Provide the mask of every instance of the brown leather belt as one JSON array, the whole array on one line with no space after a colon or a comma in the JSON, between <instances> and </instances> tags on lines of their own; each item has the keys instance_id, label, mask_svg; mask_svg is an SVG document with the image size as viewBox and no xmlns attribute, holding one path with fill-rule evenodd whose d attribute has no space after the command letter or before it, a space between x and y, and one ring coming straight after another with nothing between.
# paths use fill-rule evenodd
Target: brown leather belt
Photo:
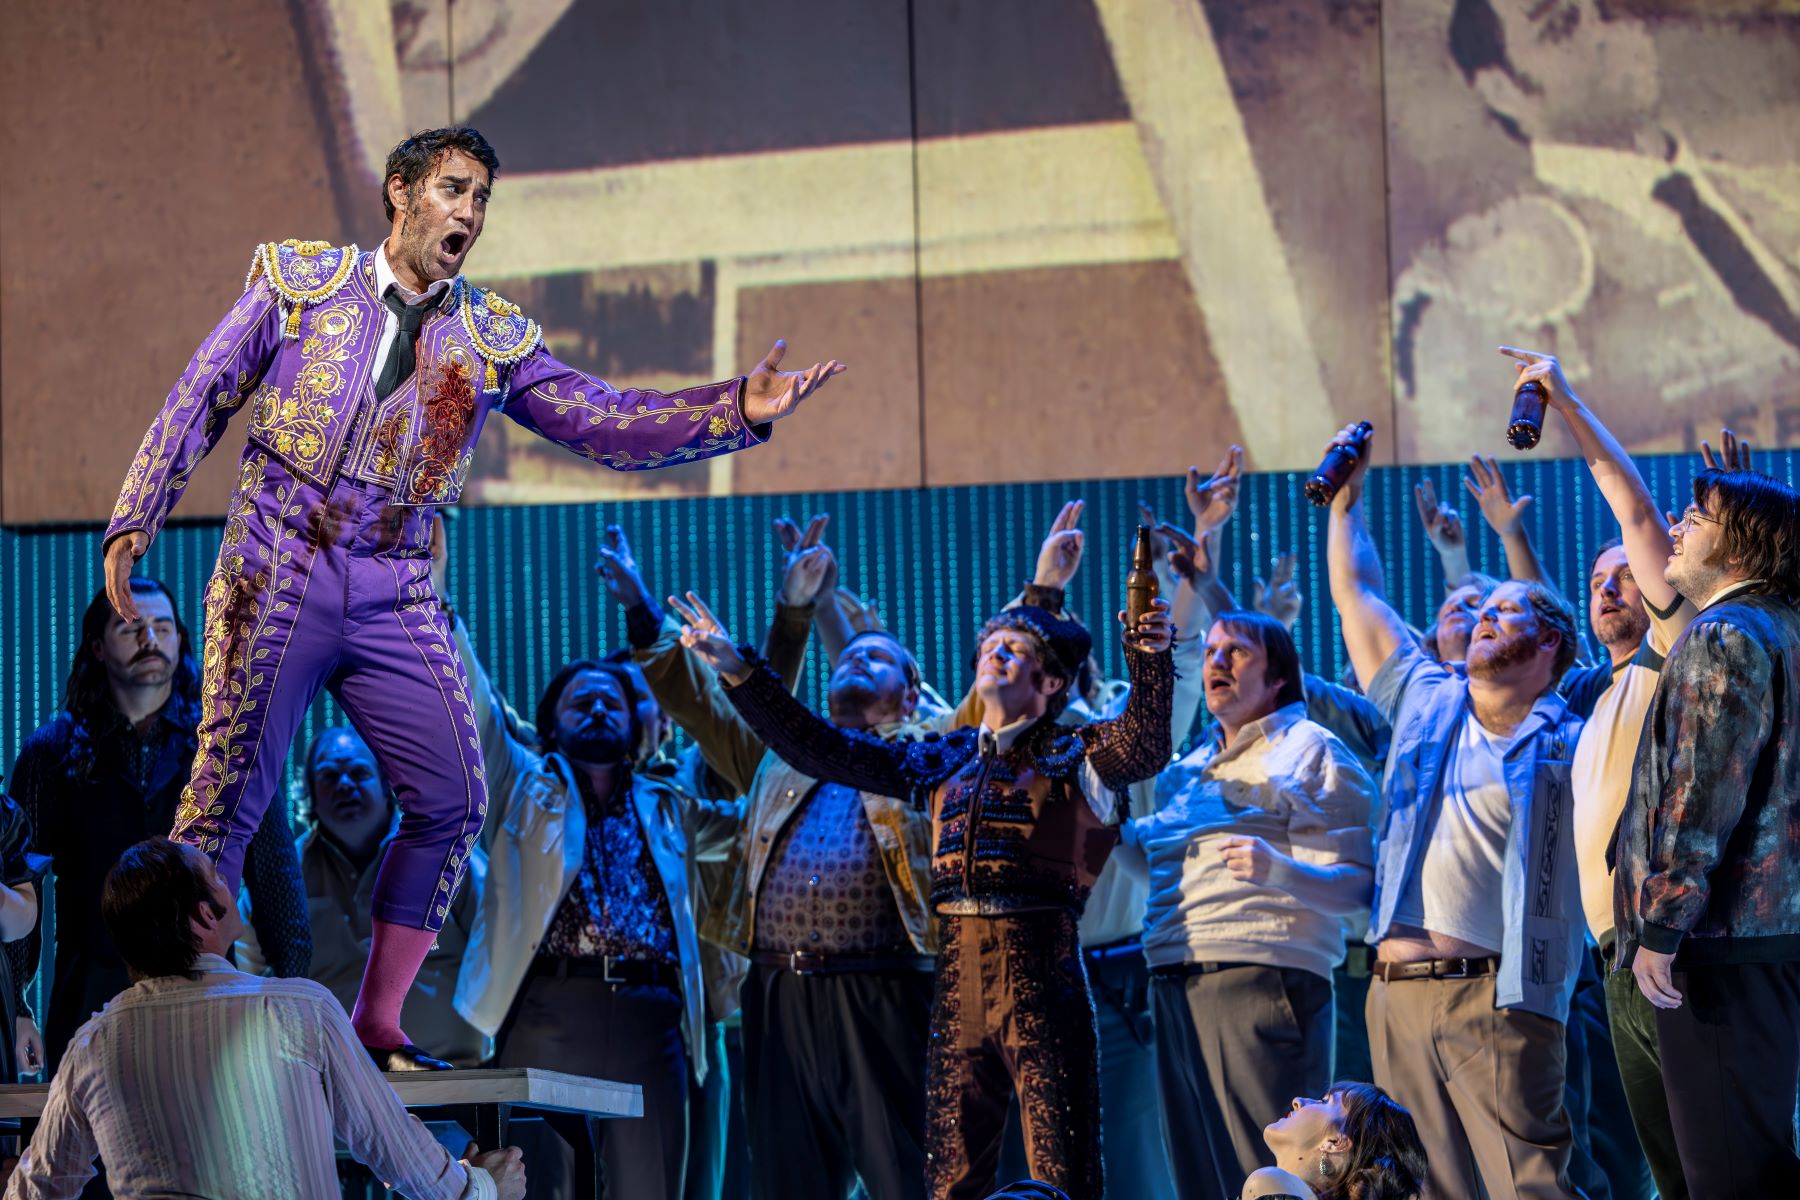
<instances>
[{"instance_id":1,"label":"brown leather belt","mask_svg":"<svg viewBox=\"0 0 1800 1200\"><path fill-rule=\"evenodd\" d=\"M1416 979L1461 979L1481 977L1497 973L1500 960L1496 957L1477 958L1453 958L1403 962L1375 962L1371 968L1372 976L1385 982L1392 982Z\"/></svg>"},{"instance_id":2,"label":"brown leather belt","mask_svg":"<svg viewBox=\"0 0 1800 1200\"><path fill-rule=\"evenodd\" d=\"M771 951L756 951L750 957L756 965L778 970L789 971L797 975L828 975L860 972L914 970L929 971L935 968L935 959L929 955L907 954L866 955L860 954L837 954L801 951L786 953Z\"/></svg>"}]
</instances>

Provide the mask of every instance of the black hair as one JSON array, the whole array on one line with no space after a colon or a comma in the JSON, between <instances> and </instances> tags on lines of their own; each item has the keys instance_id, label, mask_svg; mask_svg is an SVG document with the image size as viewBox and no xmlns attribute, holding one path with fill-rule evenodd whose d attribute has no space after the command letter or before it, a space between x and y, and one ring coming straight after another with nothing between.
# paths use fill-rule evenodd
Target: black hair
<instances>
[{"instance_id":1,"label":"black hair","mask_svg":"<svg viewBox=\"0 0 1800 1200\"><path fill-rule=\"evenodd\" d=\"M387 219L392 223L396 210L387 188L388 182L397 175L410 197L450 153L459 151L478 161L487 169L490 188L497 179L500 167L497 153L479 131L467 126L454 126L421 131L397 145L388 156L382 179L382 198Z\"/></svg>"},{"instance_id":2,"label":"black hair","mask_svg":"<svg viewBox=\"0 0 1800 1200\"><path fill-rule=\"evenodd\" d=\"M1703 470L1693 482L1694 502L1706 510L1706 516L1721 524L1718 553L1745 577L1764 580L1766 588L1792 603L1800 600L1800 496L1783 483L1762 472Z\"/></svg>"},{"instance_id":3,"label":"black hair","mask_svg":"<svg viewBox=\"0 0 1800 1200\"><path fill-rule=\"evenodd\" d=\"M1592 574L1594 565L1600 556L1615 548L1623 547L1623 538L1615 537L1606 540L1595 549L1589 560L1589 574Z\"/></svg>"},{"instance_id":4,"label":"black hair","mask_svg":"<svg viewBox=\"0 0 1800 1200\"><path fill-rule=\"evenodd\" d=\"M547 754L556 750L556 707L571 681L582 672L593 671L608 675L617 682L626 704L629 719L627 764L634 757L643 735L638 709L641 698L630 673L621 663L583 658L569 661L552 677L539 699L534 716L541 751Z\"/></svg>"},{"instance_id":5,"label":"black hair","mask_svg":"<svg viewBox=\"0 0 1800 1200\"><path fill-rule=\"evenodd\" d=\"M1276 697L1277 708L1305 701L1303 673L1295 643L1290 632L1282 622L1261 612L1237 609L1220 613L1215 622L1258 643L1266 655L1265 679L1281 678L1282 686Z\"/></svg>"},{"instance_id":6,"label":"black hair","mask_svg":"<svg viewBox=\"0 0 1800 1200\"><path fill-rule=\"evenodd\" d=\"M150 978L179 975L196 979L195 963L201 951L200 940L191 924L196 908L203 906L216 918L224 916L225 908L217 899L199 853L159 835L127 848L105 879L101 904L103 918L114 942L135 978Z\"/></svg>"},{"instance_id":7,"label":"black hair","mask_svg":"<svg viewBox=\"0 0 1800 1200\"><path fill-rule=\"evenodd\" d=\"M94 649L95 643L102 639L115 613L103 587L94 595L83 616L78 639L65 683L62 707L85 724L92 723L111 708L112 701L106 668ZM162 595L169 600L177 628L178 642L172 682L172 696L187 706L198 703L200 689L200 668L193 652L189 631L181 619L171 592L162 581L143 576L131 576L129 584L133 596Z\"/></svg>"}]
</instances>

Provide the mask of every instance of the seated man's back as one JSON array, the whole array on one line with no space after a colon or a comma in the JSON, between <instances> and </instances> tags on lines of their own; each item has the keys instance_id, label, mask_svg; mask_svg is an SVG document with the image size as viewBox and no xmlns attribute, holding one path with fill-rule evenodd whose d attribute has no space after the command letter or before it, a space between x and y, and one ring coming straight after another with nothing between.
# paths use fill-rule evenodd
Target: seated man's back
<instances>
[{"instance_id":1,"label":"seated man's back","mask_svg":"<svg viewBox=\"0 0 1800 1200\"><path fill-rule=\"evenodd\" d=\"M128 849L107 881L104 903L109 927L138 980L77 1031L52 1083L42 1119L7 1188L7 1200L78 1197L100 1157L118 1200L159 1200L176 1197L216 1200L328 1200L339 1195L333 1134L388 1185L414 1200L478 1200L522 1197L525 1182L516 1151L495 1151L467 1165L452 1157L400 1103L327 988L306 979L264 979L238 971L221 955L240 930L236 910L210 862L192 848L155 838Z\"/></svg>"}]
</instances>

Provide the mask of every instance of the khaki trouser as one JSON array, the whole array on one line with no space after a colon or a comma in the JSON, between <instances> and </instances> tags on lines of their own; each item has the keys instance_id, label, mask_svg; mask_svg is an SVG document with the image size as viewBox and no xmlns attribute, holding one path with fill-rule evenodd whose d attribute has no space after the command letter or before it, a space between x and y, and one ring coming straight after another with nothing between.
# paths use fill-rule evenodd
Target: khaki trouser
<instances>
[{"instance_id":1,"label":"khaki trouser","mask_svg":"<svg viewBox=\"0 0 1800 1200\"><path fill-rule=\"evenodd\" d=\"M1520 1009L1496 1009L1494 976L1467 979L1422 979L1372 983L1366 1004L1375 1082L1411 1111L1430 1163L1427 1196L1434 1200L1473 1200L1579 1196L1568 1180L1573 1130L1564 1104L1565 1040L1563 1023Z\"/></svg>"}]
</instances>

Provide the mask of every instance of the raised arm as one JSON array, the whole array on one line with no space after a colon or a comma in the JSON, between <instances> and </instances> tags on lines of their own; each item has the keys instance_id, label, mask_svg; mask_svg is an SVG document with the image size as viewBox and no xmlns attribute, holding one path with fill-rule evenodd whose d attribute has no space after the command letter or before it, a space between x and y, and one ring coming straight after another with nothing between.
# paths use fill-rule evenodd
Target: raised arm
<instances>
[{"instance_id":1,"label":"raised arm","mask_svg":"<svg viewBox=\"0 0 1800 1200\"><path fill-rule=\"evenodd\" d=\"M1076 731L1086 748L1088 761L1106 787L1120 791L1139 781L1152 778L1170 763L1173 745L1170 716L1174 683L1174 672L1164 612L1161 639L1150 649L1128 643L1124 651L1130 683L1126 706L1118 717L1081 726Z\"/></svg>"},{"instance_id":2,"label":"raised arm","mask_svg":"<svg viewBox=\"0 0 1800 1200\"><path fill-rule=\"evenodd\" d=\"M616 470L645 470L704 459L760 443L770 436L770 423L791 413L806 398L845 367L834 359L799 372L778 371L786 344L780 341L746 377L665 393L644 389L618 389L554 358L541 344L512 368L501 409L518 424L593 461Z\"/></svg>"},{"instance_id":3,"label":"raised arm","mask_svg":"<svg viewBox=\"0 0 1800 1200\"><path fill-rule=\"evenodd\" d=\"M1329 581L1333 604L1338 610L1347 653L1364 689L1403 641L1413 638L1402 619L1386 600L1384 577L1380 557L1367 527L1362 495L1369 457L1364 453L1329 508L1327 551ZM1334 438L1333 445L1355 445L1351 427L1347 427Z\"/></svg>"},{"instance_id":4,"label":"raised arm","mask_svg":"<svg viewBox=\"0 0 1800 1200\"><path fill-rule=\"evenodd\" d=\"M771 669L734 645L723 624L700 597L690 591L685 601L670 597L670 604L684 620L681 642L715 670L727 687L726 694L745 721L773 753L803 774L888 796L909 796L918 788L938 781L923 776L908 762L909 746L831 723L813 713L783 688Z\"/></svg>"},{"instance_id":5,"label":"raised arm","mask_svg":"<svg viewBox=\"0 0 1800 1200\"><path fill-rule=\"evenodd\" d=\"M1414 486L1414 496L1424 533L1436 552L1443 570L1447 590L1472 573L1468 552L1466 536L1459 513L1454 505L1439 501L1434 483L1426 478Z\"/></svg>"},{"instance_id":6,"label":"raised arm","mask_svg":"<svg viewBox=\"0 0 1800 1200\"><path fill-rule=\"evenodd\" d=\"M637 562L622 528L609 526L597 566L609 594L625 608L627 634L637 661L659 706L697 743L706 762L736 794L747 794L767 748L727 699L714 673L702 659L682 643L680 623L667 620L645 588Z\"/></svg>"},{"instance_id":7,"label":"raised arm","mask_svg":"<svg viewBox=\"0 0 1800 1200\"><path fill-rule=\"evenodd\" d=\"M183 492L194 469L220 439L228 421L258 385L281 344L282 314L278 296L265 277L256 279L197 350L148 429L129 468L102 542L107 592L116 612L135 620L137 611L127 583L133 564L144 555Z\"/></svg>"},{"instance_id":8,"label":"raised arm","mask_svg":"<svg viewBox=\"0 0 1800 1200\"><path fill-rule=\"evenodd\" d=\"M1534 500L1531 495L1522 495L1515 501L1511 496L1503 474L1494 458L1476 455L1470 458L1470 474L1464 481L1466 488L1476 500L1488 525L1502 540L1506 555L1509 578L1521 581L1544 581L1545 576L1523 521L1524 513Z\"/></svg>"},{"instance_id":9,"label":"raised arm","mask_svg":"<svg viewBox=\"0 0 1800 1200\"><path fill-rule=\"evenodd\" d=\"M1646 602L1654 609L1667 610L1680 599L1665 579L1662 570L1674 548L1665 517L1632 459L1591 409L1573 392L1555 355L1504 347L1501 352L1518 360L1515 389L1530 380L1544 389L1547 405L1563 417L1602 495L1621 528L1622 542L1634 579Z\"/></svg>"}]
</instances>

